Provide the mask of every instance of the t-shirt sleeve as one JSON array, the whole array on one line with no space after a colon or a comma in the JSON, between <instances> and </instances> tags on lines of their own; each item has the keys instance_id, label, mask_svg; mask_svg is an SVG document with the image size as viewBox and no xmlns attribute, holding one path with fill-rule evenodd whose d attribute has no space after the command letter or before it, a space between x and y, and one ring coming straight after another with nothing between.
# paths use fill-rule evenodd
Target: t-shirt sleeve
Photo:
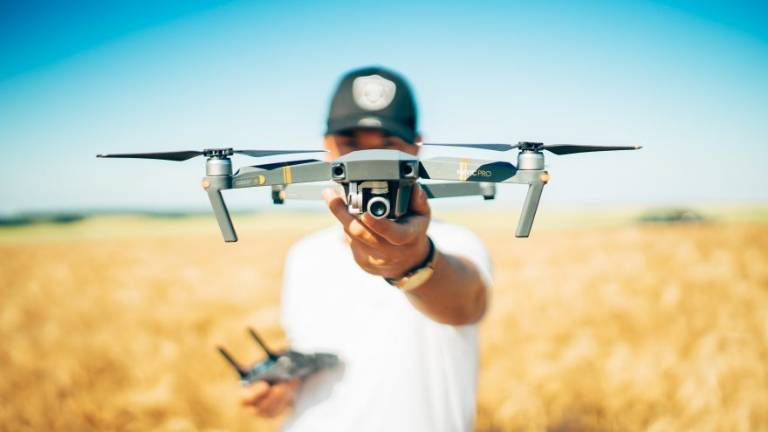
<instances>
[{"instance_id":1,"label":"t-shirt sleeve","mask_svg":"<svg viewBox=\"0 0 768 432\"><path fill-rule=\"evenodd\" d=\"M433 240L436 247L445 253L464 257L471 261L477 268L487 287L492 287L492 265L488 251L483 242L477 235L467 228L458 225L443 223L434 223L430 228L428 233Z\"/></svg>"}]
</instances>

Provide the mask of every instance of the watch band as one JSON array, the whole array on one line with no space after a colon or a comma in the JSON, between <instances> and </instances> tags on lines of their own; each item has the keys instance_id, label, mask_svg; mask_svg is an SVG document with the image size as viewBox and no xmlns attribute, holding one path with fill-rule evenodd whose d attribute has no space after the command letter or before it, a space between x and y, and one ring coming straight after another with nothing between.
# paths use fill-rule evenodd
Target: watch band
<instances>
[{"instance_id":1,"label":"watch band","mask_svg":"<svg viewBox=\"0 0 768 432\"><path fill-rule=\"evenodd\" d=\"M427 236L429 248L427 256L422 262L406 273L403 277L396 279L384 278L389 284L398 288L404 291L409 291L421 285L431 277L434 271L434 262L436 254L436 248L431 238Z\"/></svg>"}]
</instances>

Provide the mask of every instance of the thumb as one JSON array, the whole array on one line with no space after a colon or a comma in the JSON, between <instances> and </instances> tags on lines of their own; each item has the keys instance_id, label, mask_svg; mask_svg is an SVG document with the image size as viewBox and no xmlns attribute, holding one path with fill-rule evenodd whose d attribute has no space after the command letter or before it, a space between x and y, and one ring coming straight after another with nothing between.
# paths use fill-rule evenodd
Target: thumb
<instances>
[{"instance_id":1,"label":"thumb","mask_svg":"<svg viewBox=\"0 0 768 432\"><path fill-rule=\"evenodd\" d=\"M431 210L428 202L428 198L426 193L418 183L413 185L410 207L413 213L419 215L429 215Z\"/></svg>"}]
</instances>

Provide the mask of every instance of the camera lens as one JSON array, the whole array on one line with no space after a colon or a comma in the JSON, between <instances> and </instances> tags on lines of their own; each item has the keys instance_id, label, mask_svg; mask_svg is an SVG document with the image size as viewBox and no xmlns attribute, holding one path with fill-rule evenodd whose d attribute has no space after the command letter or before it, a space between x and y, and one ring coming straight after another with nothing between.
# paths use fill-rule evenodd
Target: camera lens
<instances>
[{"instance_id":1,"label":"camera lens","mask_svg":"<svg viewBox=\"0 0 768 432\"><path fill-rule=\"evenodd\" d=\"M386 217L389 212L390 207L389 200L383 197L374 197L369 201L368 206L368 211L374 218L379 219Z\"/></svg>"}]
</instances>

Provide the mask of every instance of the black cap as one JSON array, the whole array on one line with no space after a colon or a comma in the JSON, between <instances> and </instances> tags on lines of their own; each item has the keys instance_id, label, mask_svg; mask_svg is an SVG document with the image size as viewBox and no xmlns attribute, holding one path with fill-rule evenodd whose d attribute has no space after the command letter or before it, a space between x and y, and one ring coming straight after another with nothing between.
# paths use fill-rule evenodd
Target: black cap
<instances>
[{"instance_id":1,"label":"black cap","mask_svg":"<svg viewBox=\"0 0 768 432\"><path fill-rule=\"evenodd\" d=\"M333 96L327 122L326 134L340 133L357 128L376 128L399 137L409 143L414 144L417 134L417 110L413 92L404 78L395 72L381 67L374 66L353 70L343 76Z\"/></svg>"}]
</instances>

